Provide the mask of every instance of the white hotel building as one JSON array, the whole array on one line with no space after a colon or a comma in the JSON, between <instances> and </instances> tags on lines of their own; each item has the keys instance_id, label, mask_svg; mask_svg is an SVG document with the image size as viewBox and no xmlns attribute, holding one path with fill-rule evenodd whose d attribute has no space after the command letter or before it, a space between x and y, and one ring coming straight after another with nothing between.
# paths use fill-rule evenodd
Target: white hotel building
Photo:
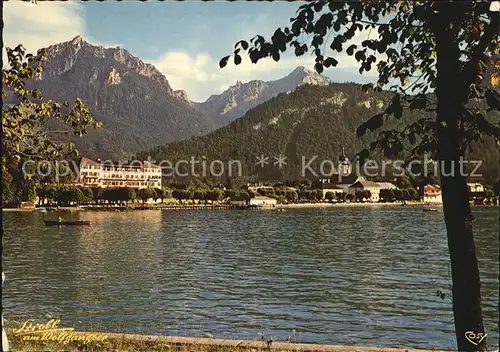
<instances>
[{"instance_id":1,"label":"white hotel building","mask_svg":"<svg viewBox=\"0 0 500 352\"><path fill-rule=\"evenodd\" d=\"M142 162L123 163L107 161L96 161L82 157L77 161L78 173L77 171L78 178L77 183L83 186L92 187L102 187L100 188L113 187L144 188L161 188L161 180L162 174L160 166L154 164L146 161Z\"/></svg>"}]
</instances>

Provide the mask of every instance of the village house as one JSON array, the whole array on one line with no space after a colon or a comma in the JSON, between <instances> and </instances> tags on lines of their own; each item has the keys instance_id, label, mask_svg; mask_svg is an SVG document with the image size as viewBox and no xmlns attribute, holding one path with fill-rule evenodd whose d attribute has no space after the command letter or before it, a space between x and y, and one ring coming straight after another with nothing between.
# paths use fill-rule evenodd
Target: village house
<instances>
[{"instance_id":1,"label":"village house","mask_svg":"<svg viewBox=\"0 0 500 352\"><path fill-rule=\"evenodd\" d=\"M248 205L249 197L247 196L232 196L229 200L229 204L235 206L244 206Z\"/></svg>"},{"instance_id":2,"label":"village house","mask_svg":"<svg viewBox=\"0 0 500 352\"><path fill-rule=\"evenodd\" d=\"M274 206L277 204L277 200L274 198L262 196L257 196L255 197L250 199L248 203L251 206L260 206L265 207Z\"/></svg>"},{"instance_id":3,"label":"village house","mask_svg":"<svg viewBox=\"0 0 500 352\"><path fill-rule=\"evenodd\" d=\"M338 170L334 170L333 174L330 178L326 179L319 179L318 183L314 189L318 189L322 191L322 198L325 198L326 193L331 192L334 194L337 193L342 193L349 194L349 186L357 182L366 181L365 177L352 173L352 167L349 160L345 154L344 148L342 148L342 152L339 158L339 165Z\"/></svg>"},{"instance_id":4,"label":"village house","mask_svg":"<svg viewBox=\"0 0 500 352\"><path fill-rule=\"evenodd\" d=\"M338 180L334 180L337 187L341 189L343 193L349 194L349 187L353 184L359 182L367 182L366 178L362 176L358 176L353 174L354 175L349 175L343 176Z\"/></svg>"},{"instance_id":5,"label":"village house","mask_svg":"<svg viewBox=\"0 0 500 352\"><path fill-rule=\"evenodd\" d=\"M377 182L377 183L380 187L380 189L398 189L398 187L392 183L390 182Z\"/></svg>"},{"instance_id":6,"label":"village house","mask_svg":"<svg viewBox=\"0 0 500 352\"><path fill-rule=\"evenodd\" d=\"M380 186L378 183L370 181L363 180L355 182L348 187L348 194L355 196L357 192L364 191L369 191L370 193L370 198L366 200L376 202L379 200Z\"/></svg>"},{"instance_id":7,"label":"village house","mask_svg":"<svg viewBox=\"0 0 500 352\"><path fill-rule=\"evenodd\" d=\"M370 191L370 196L369 201L378 202L381 189L397 189L397 186L389 182L376 182L368 181L365 177L352 173L352 168L348 158L345 155L344 149L342 147L342 153L339 158L339 163L338 172L334 172L332 177L327 179L319 179L315 186L310 188L321 190L323 199L329 191L334 194L341 193L350 194L354 196L360 191Z\"/></svg>"},{"instance_id":8,"label":"village house","mask_svg":"<svg viewBox=\"0 0 500 352\"><path fill-rule=\"evenodd\" d=\"M257 193L259 189L262 190L266 190L270 191L274 190L274 187L270 186L266 186L262 184L255 184L248 186L247 189L252 192Z\"/></svg>"},{"instance_id":9,"label":"village house","mask_svg":"<svg viewBox=\"0 0 500 352\"><path fill-rule=\"evenodd\" d=\"M482 184L478 183L467 183L467 186L469 190L469 192L474 193L481 193L485 191L484 187Z\"/></svg>"},{"instance_id":10,"label":"village house","mask_svg":"<svg viewBox=\"0 0 500 352\"><path fill-rule=\"evenodd\" d=\"M229 203L234 206L249 206L270 207L274 206L277 204L277 200L274 198L263 196L258 196L251 198L247 196L233 196L232 198L231 196Z\"/></svg>"},{"instance_id":11,"label":"village house","mask_svg":"<svg viewBox=\"0 0 500 352\"><path fill-rule=\"evenodd\" d=\"M339 193L343 193L343 189L335 184L331 183L329 179L322 179L316 189L318 189L322 191L322 199L326 198L326 194L329 192L333 194Z\"/></svg>"},{"instance_id":12,"label":"village house","mask_svg":"<svg viewBox=\"0 0 500 352\"><path fill-rule=\"evenodd\" d=\"M372 202L378 202L380 198L380 191L383 189L397 189L397 186L389 182L376 182L361 180L356 182L349 186L348 193L355 196L357 192L362 191L369 191L371 196L368 200Z\"/></svg>"},{"instance_id":13,"label":"village house","mask_svg":"<svg viewBox=\"0 0 500 352\"><path fill-rule=\"evenodd\" d=\"M95 161L81 156L77 161L77 173L79 177L76 183L83 186L92 187L102 187L100 188L113 187L144 188L161 188L162 184L161 176L163 175L159 166L147 161L141 162L115 162L105 161L107 162Z\"/></svg>"},{"instance_id":14,"label":"village house","mask_svg":"<svg viewBox=\"0 0 500 352\"><path fill-rule=\"evenodd\" d=\"M349 187L353 184L359 182L367 182L364 176L358 176L354 175L347 175L340 178L331 179L322 179L318 180L318 183L313 187L308 188L311 189L317 189L322 191L322 198L325 198L326 193L331 192L334 194L337 193L342 193L349 194Z\"/></svg>"},{"instance_id":15,"label":"village house","mask_svg":"<svg viewBox=\"0 0 500 352\"><path fill-rule=\"evenodd\" d=\"M424 187L424 194L423 201L427 203L434 203L441 204L442 202L442 196L440 187L436 185L427 185L425 186Z\"/></svg>"}]
</instances>

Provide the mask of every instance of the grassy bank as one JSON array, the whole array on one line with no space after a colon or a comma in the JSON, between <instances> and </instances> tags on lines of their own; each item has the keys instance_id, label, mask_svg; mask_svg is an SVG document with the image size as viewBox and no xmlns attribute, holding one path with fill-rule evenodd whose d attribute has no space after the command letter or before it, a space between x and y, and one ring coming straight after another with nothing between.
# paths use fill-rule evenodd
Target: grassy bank
<instances>
[{"instance_id":1,"label":"grassy bank","mask_svg":"<svg viewBox=\"0 0 500 352\"><path fill-rule=\"evenodd\" d=\"M23 341L22 336L16 336L9 332L9 339L11 351L27 352L36 351L67 351L71 352L82 351L92 352L103 351L120 351L143 352L150 351L209 352L249 352L266 351L295 352L299 351L306 352L390 352L422 352L425 350L364 347L303 344L280 342L273 342L242 340L230 340L203 338L191 338L120 334L108 334L104 342L93 342L84 343L80 341L73 341L64 345L57 342ZM90 332L74 332L74 336L89 336Z\"/></svg>"}]
</instances>

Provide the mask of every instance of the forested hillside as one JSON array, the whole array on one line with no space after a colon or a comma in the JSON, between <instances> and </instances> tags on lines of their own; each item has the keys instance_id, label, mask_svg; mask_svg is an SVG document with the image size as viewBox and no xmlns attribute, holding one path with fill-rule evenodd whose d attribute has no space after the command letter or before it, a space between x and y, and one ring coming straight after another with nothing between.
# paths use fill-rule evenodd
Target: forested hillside
<instances>
[{"instance_id":1,"label":"forested hillside","mask_svg":"<svg viewBox=\"0 0 500 352\"><path fill-rule=\"evenodd\" d=\"M156 147L140 154L141 158L152 157L155 161L167 160L174 164L180 160L201 160L205 157L208 166L212 160L241 160L244 174L262 180L286 180L301 179L302 157L307 164L316 155L315 162L309 164L314 171L320 171L320 162L326 159L336 163L342 147L345 147L346 154L352 159L356 153L367 147L375 136L369 132L363 139L356 138L356 129L363 122L383 109L392 97L390 92L364 92L361 85L352 83L340 84L334 83L327 86L305 85L288 94L284 93L252 109L242 118L208 135ZM475 147L471 158L483 160L482 171L489 183L494 179L498 170L498 152L492 140L487 140ZM395 128L400 124L405 126L407 121L429 116L429 112L413 110L405 113L400 120L389 119L381 130ZM262 166L256 165L257 159L261 154L269 157L269 165ZM286 166L279 168L273 164L280 154L286 157ZM381 154L372 154L372 158L381 161ZM403 157L409 157L409 148L404 153ZM307 178L314 179L315 175L309 174ZM325 166L324 170L328 173L330 168Z\"/></svg>"},{"instance_id":2,"label":"forested hillside","mask_svg":"<svg viewBox=\"0 0 500 352\"><path fill-rule=\"evenodd\" d=\"M329 83L329 79L315 72L299 66L288 75L278 80L270 81L254 80L246 83L238 82L220 94L211 96L204 102L195 104L198 108L212 119L216 127L222 127L241 117L249 110L282 93L292 91L302 84L325 85Z\"/></svg>"}]
</instances>

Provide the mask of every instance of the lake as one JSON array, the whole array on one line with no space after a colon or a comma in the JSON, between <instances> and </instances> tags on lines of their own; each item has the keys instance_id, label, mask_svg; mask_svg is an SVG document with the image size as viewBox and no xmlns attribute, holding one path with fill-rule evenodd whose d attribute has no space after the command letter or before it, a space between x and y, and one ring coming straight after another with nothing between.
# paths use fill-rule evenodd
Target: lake
<instances>
[{"instance_id":1,"label":"lake","mask_svg":"<svg viewBox=\"0 0 500 352\"><path fill-rule=\"evenodd\" d=\"M205 337L209 334L216 338L291 340L312 343L424 348L455 348L451 299L436 297L437 289L451 295L451 277L443 213L424 213L420 207L363 206L338 206L327 208L290 209L285 212L263 211L169 211L83 212L66 217L92 221L92 225L85 227L44 227L43 219L56 219L56 213L4 213L4 268L6 279L3 299L4 319L19 322L29 318L44 321L52 317L61 319L61 326L75 326L80 332L84 330ZM484 316L490 349L498 344L498 272L499 250L498 207L473 207L476 244L480 265Z\"/></svg>"}]
</instances>

